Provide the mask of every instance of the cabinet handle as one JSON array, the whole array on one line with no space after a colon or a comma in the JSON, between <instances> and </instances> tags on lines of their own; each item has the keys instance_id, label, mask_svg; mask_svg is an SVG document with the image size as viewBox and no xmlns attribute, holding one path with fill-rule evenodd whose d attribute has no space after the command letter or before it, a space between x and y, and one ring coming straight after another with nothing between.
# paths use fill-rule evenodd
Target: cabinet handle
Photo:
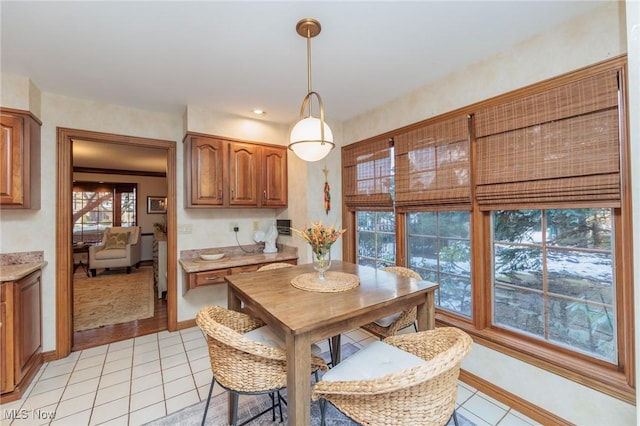
<instances>
[{"instance_id":1,"label":"cabinet handle","mask_svg":"<svg viewBox=\"0 0 640 426\"><path fill-rule=\"evenodd\" d=\"M206 277L205 280L207 281L216 280L220 278L218 277Z\"/></svg>"},{"instance_id":2,"label":"cabinet handle","mask_svg":"<svg viewBox=\"0 0 640 426\"><path fill-rule=\"evenodd\" d=\"M222 191L220 188L218 191L218 199L222 199Z\"/></svg>"},{"instance_id":3,"label":"cabinet handle","mask_svg":"<svg viewBox=\"0 0 640 426\"><path fill-rule=\"evenodd\" d=\"M263 200L266 200L267 196L266 195L266 190L264 190L263 193Z\"/></svg>"}]
</instances>

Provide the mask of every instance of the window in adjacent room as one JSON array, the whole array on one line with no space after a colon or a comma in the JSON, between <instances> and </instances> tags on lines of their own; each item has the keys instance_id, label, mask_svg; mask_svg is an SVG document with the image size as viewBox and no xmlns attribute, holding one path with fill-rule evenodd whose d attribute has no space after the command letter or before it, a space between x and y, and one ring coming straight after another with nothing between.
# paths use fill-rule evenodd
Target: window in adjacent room
<instances>
[{"instance_id":1,"label":"window in adjacent room","mask_svg":"<svg viewBox=\"0 0 640 426\"><path fill-rule=\"evenodd\" d=\"M102 235L105 229L114 226L135 226L137 220L136 215L137 207L137 184L81 182L74 183L72 198L73 209L73 242L95 243L102 240Z\"/></svg>"}]
</instances>

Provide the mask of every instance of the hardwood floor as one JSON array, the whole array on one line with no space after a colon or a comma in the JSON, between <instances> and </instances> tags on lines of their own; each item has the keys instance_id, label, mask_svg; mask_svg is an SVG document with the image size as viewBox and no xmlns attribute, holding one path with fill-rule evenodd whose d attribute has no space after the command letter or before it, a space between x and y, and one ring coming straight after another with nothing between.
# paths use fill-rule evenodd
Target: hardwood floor
<instances>
[{"instance_id":1,"label":"hardwood floor","mask_svg":"<svg viewBox=\"0 0 640 426\"><path fill-rule=\"evenodd\" d=\"M76 332L74 331L72 351L77 351L86 349L136 337L159 332L167 329L168 318L167 317L167 302L164 298L160 299L155 298L154 311L154 317L138 320Z\"/></svg>"}]
</instances>

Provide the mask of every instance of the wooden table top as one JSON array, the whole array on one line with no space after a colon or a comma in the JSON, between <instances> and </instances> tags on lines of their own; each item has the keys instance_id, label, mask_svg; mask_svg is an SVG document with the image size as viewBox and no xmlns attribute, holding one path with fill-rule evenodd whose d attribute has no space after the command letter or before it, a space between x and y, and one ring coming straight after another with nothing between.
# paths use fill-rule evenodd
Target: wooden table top
<instances>
[{"instance_id":1,"label":"wooden table top","mask_svg":"<svg viewBox=\"0 0 640 426\"><path fill-rule=\"evenodd\" d=\"M331 330L331 324L339 324L339 328L343 328L345 322L353 321L353 328L397 311L399 301L404 301L407 307L416 305L416 299L424 299L425 293L433 291L439 286L434 283L404 277L372 268L339 261L332 261L331 270L358 275L361 284L354 289L342 292L329 293L309 291L296 288L290 283L293 278L304 273L315 272L311 264L247 274L231 275L225 278L236 294L245 304L246 308L266 321L296 335L318 329L319 321L325 325L325 330L320 334L328 336L340 330ZM385 307L391 304L389 311L384 313ZM371 315L367 313L371 311L377 311Z\"/></svg>"}]
</instances>

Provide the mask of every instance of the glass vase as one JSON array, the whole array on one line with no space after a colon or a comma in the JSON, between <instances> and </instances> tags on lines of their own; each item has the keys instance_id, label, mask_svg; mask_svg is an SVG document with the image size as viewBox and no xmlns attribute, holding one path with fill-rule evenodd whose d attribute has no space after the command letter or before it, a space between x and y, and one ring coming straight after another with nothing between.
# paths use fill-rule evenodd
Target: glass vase
<instances>
[{"instance_id":1,"label":"glass vase","mask_svg":"<svg viewBox=\"0 0 640 426\"><path fill-rule=\"evenodd\" d=\"M318 280L325 280L325 272L329 269L331 265L331 261L330 250L324 251L312 251L313 261L314 270L318 271Z\"/></svg>"}]
</instances>

